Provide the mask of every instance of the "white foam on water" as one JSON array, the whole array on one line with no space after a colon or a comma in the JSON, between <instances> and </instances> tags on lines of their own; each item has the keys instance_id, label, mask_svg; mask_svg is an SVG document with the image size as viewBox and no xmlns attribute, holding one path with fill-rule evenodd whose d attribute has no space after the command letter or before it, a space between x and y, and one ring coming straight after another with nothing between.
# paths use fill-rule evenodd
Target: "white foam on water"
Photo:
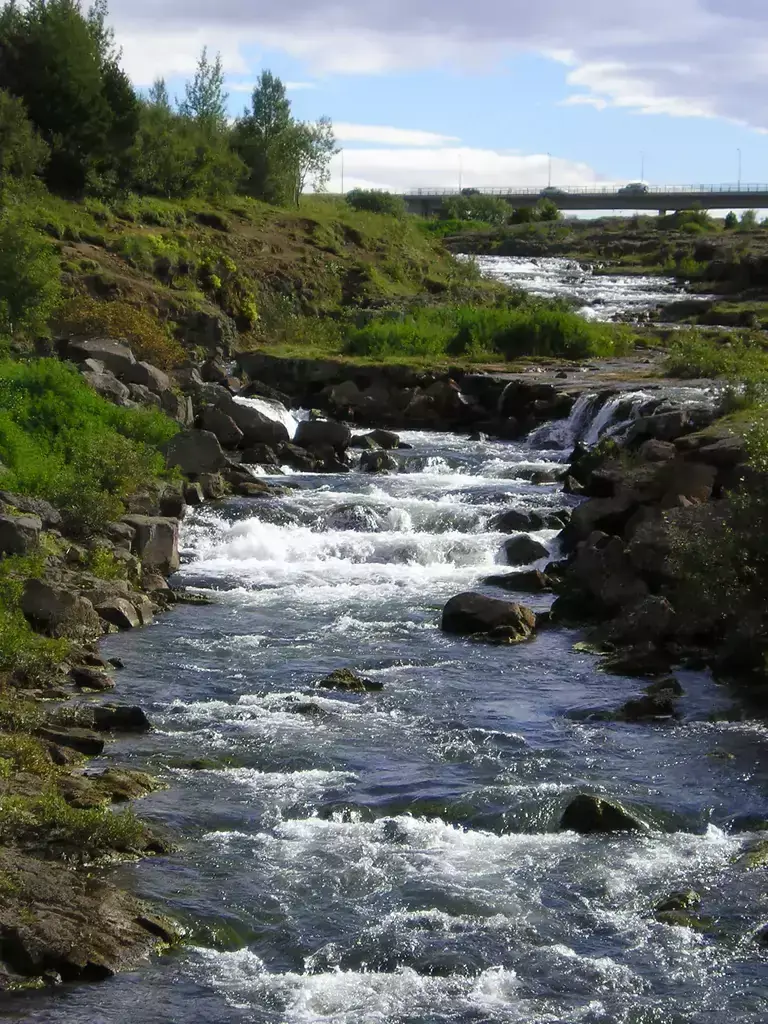
<instances>
[{"instance_id":1,"label":"white foam on water","mask_svg":"<svg viewBox=\"0 0 768 1024\"><path fill-rule=\"evenodd\" d=\"M174 770L188 778L192 777L249 791L271 806L280 808L309 802L317 799L329 791L347 788L355 782L357 777L353 773L341 771L311 769L286 772L266 772L251 768L227 768L219 770Z\"/></svg>"},{"instance_id":2,"label":"white foam on water","mask_svg":"<svg viewBox=\"0 0 768 1024\"><path fill-rule=\"evenodd\" d=\"M245 397L235 396L234 400L238 403L256 410L269 419L284 425L290 438L293 439L298 428L299 417L287 410L283 404L278 401L259 397Z\"/></svg>"}]
</instances>

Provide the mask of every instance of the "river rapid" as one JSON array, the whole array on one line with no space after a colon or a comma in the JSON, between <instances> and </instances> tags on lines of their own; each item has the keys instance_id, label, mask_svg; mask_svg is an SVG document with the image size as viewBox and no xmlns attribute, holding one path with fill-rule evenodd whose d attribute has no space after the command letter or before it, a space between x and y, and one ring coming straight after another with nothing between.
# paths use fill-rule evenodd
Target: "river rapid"
<instances>
[{"instance_id":1,"label":"river rapid","mask_svg":"<svg viewBox=\"0 0 768 1024\"><path fill-rule=\"evenodd\" d=\"M592 714L637 694L641 681L599 673L595 657L574 649L580 633L549 629L520 647L493 646L447 636L439 631L440 609L450 597L469 588L504 597L482 580L505 569L493 515L514 508L554 512L573 503L555 479L575 438L593 441L640 412L648 396L638 392L609 407L585 396L568 422L543 428L525 442L498 443L428 432L405 432L398 474L281 475L272 481L288 490L265 500L236 499L191 513L183 524L184 562L176 582L214 597L210 607L179 607L147 629L112 637L102 646L127 664L118 681L120 698L146 707L156 731L110 745L108 762L153 767L170 787L142 801L139 811L179 837L179 852L118 869L118 881L190 923L190 947L107 983L17 997L0 1016L37 1024L519 1024L756 1024L767 1019L768 959L751 937L768 918L766 875L733 862L749 842L768 834L768 728L730 712L730 696L703 673L678 672L684 691L679 722L634 726L602 721ZM582 837L558 829L567 800L585 790L628 801L653 823L648 834ZM652 908L672 891L689 888L702 893L702 912L718 922L712 934L658 923ZM323 675L346 666L383 685L381 692L357 696L317 688ZM533 534L556 555L557 533L546 530ZM551 598L517 596L542 611Z\"/></svg>"}]
</instances>

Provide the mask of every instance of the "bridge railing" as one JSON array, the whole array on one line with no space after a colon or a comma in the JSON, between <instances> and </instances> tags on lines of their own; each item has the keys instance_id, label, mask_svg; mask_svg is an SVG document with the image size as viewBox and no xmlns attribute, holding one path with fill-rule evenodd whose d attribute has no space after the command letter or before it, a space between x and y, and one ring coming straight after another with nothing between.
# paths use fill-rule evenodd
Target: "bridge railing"
<instances>
[{"instance_id":1,"label":"bridge railing","mask_svg":"<svg viewBox=\"0 0 768 1024\"><path fill-rule=\"evenodd\" d=\"M646 190L633 194L641 195L700 194L759 194L764 196L768 191L768 184L745 183L740 184L648 186ZM546 196L547 188L525 187L473 187L469 189L447 188L418 188L402 193L407 197L420 197L429 198L457 196L469 193L507 197L512 196ZM552 190L553 197L561 195L591 197L629 195L634 193L622 191L627 186L613 187L579 186L573 187L559 186Z\"/></svg>"}]
</instances>

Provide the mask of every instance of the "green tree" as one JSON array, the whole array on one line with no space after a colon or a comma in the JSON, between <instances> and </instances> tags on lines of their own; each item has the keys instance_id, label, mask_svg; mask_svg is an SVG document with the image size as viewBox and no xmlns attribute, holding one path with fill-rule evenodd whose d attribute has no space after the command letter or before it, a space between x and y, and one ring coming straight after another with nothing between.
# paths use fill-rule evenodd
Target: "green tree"
<instances>
[{"instance_id":1,"label":"green tree","mask_svg":"<svg viewBox=\"0 0 768 1024\"><path fill-rule=\"evenodd\" d=\"M355 189L346 194L346 201L354 210L371 212L403 217L406 213L404 200L400 196L384 191Z\"/></svg>"},{"instance_id":2,"label":"green tree","mask_svg":"<svg viewBox=\"0 0 768 1024\"><path fill-rule=\"evenodd\" d=\"M0 339L6 340L19 336L44 336L47 332L47 325L60 300L61 294L59 261L55 250L31 225L22 210L12 204L0 209Z\"/></svg>"},{"instance_id":3,"label":"green tree","mask_svg":"<svg viewBox=\"0 0 768 1024\"><path fill-rule=\"evenodd\" d=\"M295 149L294 155L296 182L296 203L310 182L316 192L324 192L330 179L330 165L332 158L338 151L332 123L329 117L322 117L316 122L298 122L292 127Z\"/></svg>"},{"instance_id":4,"label":"green tree","mask_svg":"<svg viewBox=\"0 0 768 1024\"><path fill-rule=\"evenodd\" d=\"M185 87L185 98L179 106L179 113L184 116L213 131L220 132L226 131L228 126L226 106L229 95L224 91L224 76L221 55L217 54L213 62L208 59L207 48L203 47L194 77Z\"/></svg>"},{"instance_id":5,"label":"green tree","mask_svg":"<svg viewBox=\"0 0 768 1024\"><path fill-rule=\"evenodd\" d=\"M246 186L249 193L264 201L280 204L295 201L298 181L297 165L299 142L294 131L295 125L285 87L281 80L267 70L261 73L252 94L251 105L236 122L233 133L233 144L248 170Z\"/></svg>"},{"instance_id":6,"label":"green tree","mask_svg":"<svg viewBox=\"0 0 768 1024\"><path fill-rule=\"evenodd\" d=\"M52 151L45 175L51 187L64 192L82 192L92 176L119 176L138 125L138 102L129 80L119 66L111 31L106 25L106 8L101 1L84 16L78 0L31 0L22 8L11 0L0 11L0 87L23 100L30 119Z\"/></svg>"},{"instance_id":7,"label":"green tree","mask_svg":"<svg viewBox=\"0 0 768 1024\"><path fill-rule=\"evenodd\" d=\"M149 90L146 105L153 108L159 109L169 114L172 112L172 107L164 78L157 78Z\"/></svg>"},{"instance_id":8,"label":"green tree","mask_svg":"<svg viewBox=\"0 0 768 1024\"><path fill-rule=\"evenodd\" d=\"M0 183L5 179L29 179L43 169L48 153L48 148L40 138L27 116L23 102L4 91L0 91Z\"/></svg>"},{"instance_id":9,"label":"green tree","mask_svg":"<svg viewBox=\"0 0 768 1024\"><path fill-rule=\"evenodd\" d=\"M739 227L741 231L751 231L756 229L758 224L757 213L753 208L743 211L740 220Z\"/></svg>"},{"instance_id":10,"label":"green tree","mask_svg":"<svg viewBox=\"0 0 768 1024\"><path fill-rule=\"evenodd\" d=\"M544 222L554 222L560 220L562 215L560 210L556 203L550 199L544 198L537 203L535 209L535 219Z\"/></svg>"},{"instance_id":11,"label":"green tree","mask_svg":"<svg viewBox=\"0 0 768 1024\"><path fill-rule=\"evenodd\" d=\"M726 230L733 230L737 228L738 224L738 219L736 214L734 211L730 211L726 216L724 220L724 226Z\"/></svg>"}]
</instances>

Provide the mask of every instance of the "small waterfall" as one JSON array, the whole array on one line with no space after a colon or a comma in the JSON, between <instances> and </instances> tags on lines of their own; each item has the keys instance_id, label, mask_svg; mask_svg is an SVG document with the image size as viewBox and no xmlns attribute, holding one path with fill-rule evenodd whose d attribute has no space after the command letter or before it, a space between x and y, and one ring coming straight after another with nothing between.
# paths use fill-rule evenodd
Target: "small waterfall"
<instances>
[{"instance_id":1,"label":"small waterfall","mask_svg":"<svg viewBox=\"0 0 768 1024\"><path fill-rule=\"evenodd\" d=\"M299 422L302 417L300 411L295 414L286 409L284 405L278 401L259 397L240 397L236 396L235 401L256 410L269 419L284 424L291 440L295 435Z\"/></svg>"}]
</instances>

